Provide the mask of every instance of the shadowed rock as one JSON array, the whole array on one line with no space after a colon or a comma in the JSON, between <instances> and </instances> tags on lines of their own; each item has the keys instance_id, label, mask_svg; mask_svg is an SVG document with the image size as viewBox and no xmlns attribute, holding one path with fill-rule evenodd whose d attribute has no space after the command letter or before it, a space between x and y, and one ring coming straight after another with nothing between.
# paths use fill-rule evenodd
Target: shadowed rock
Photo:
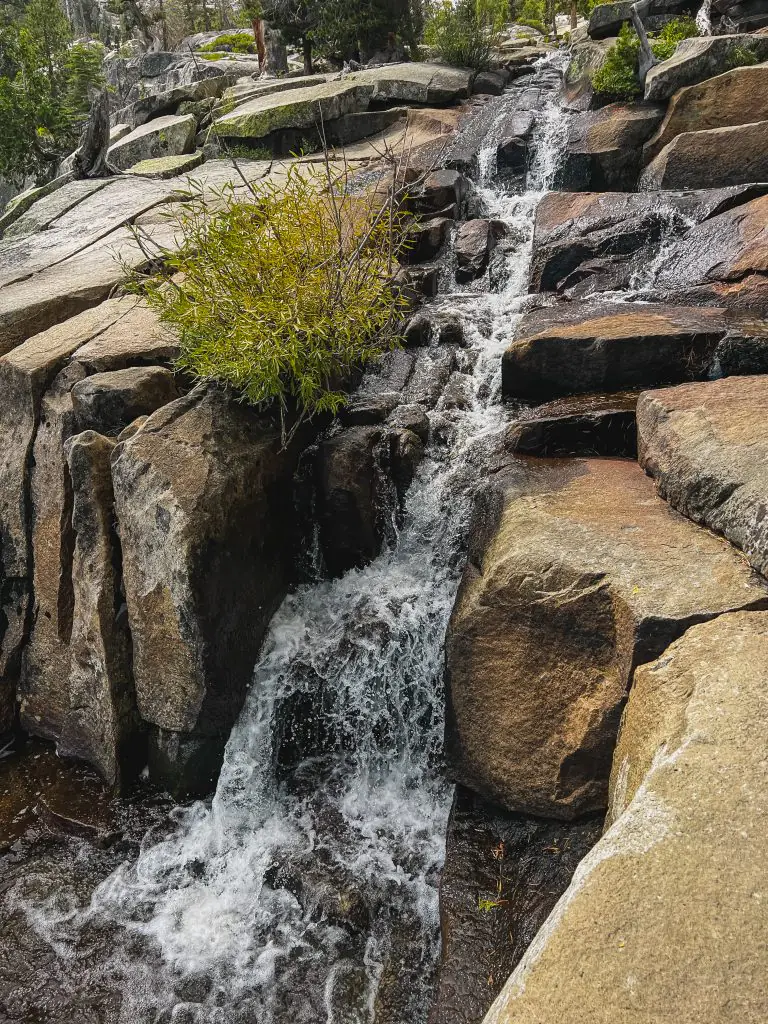
<instances>
[{"instance_id":1,"label":"shadowed rock","mask_svg":"<svg viewBox=\"0 0 768 1024\"><path fill-rule=\"evenodd\" d=\"M635 413L637 393L626 392L614 395L593 395L557 400L538 407L511 424L505 434L505 446L508 451L519 454L552 457L587 455L636 457L637 451Z\"/></svg>"},{"instance_id":2,"label":"shadowed rock","mask_svg":"<svg viewBox=\"0 0 768 1024\"><path fill-rule=\"evenodd\" d=\"M162 406L180 396L172 372L161 367L132 367L107 373L96 374L76 384L72 391L74 412L81 430L90 429L109 435L118 433L137 417L150 414Z\"/></svg>"},{"instance_id":3,"label":"shadowed rock","mask_svg":"<svg viewBox=\"0 0 768 1024\"><path fill-rule=\"evenodd\" d=\"M150 745L150 772L158 782L177 791L206 791L216 777L225 740L239 711L264 633L292 578L291 556L295 537L291 491L296 452L281 450L279 430L247 408L214 389L197 390L154 413L138 432L115 448L112 465L116 508L123 554L124 585L133 641L135 685L140 716L154 727Z\"/></svg>"}]
</instances>

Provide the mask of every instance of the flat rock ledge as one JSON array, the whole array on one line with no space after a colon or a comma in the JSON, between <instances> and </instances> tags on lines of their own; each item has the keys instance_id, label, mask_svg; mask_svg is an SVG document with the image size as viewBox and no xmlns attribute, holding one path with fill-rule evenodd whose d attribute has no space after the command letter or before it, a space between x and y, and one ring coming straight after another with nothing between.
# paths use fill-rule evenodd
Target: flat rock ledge
<instances>
[{"instance_id":1,"label":"flat rock ledge","mask_svg":"<svg viewBox=\"0 0 768 1024\"><path fill-rule=\"evenodd\" d=\"M654 477L660 494L686 516L723 535L743 550L751 565L768 576L768 378L764 376L728 378L644 393L639 400L637 412L640 463Z\"/></svg>"},{"instance_id":2,"label":"flat rock ledge","mask_svg":"<svg viewBox=\"0 0 768 1024\"><path fill-rule=\"evenodd\" d=\"M606 834L577 868L573 880L486 1017L485 1024L585 1024L646 1024L650 1021L673 1020L682 1024L743 1024L768 1020L768 992L765 985L768 918L763 907L768 881L764 844L768 820L768 790L765 784L765 751L768 744L768 613L733 613L693 627L654 663L638 669L622 725L611 776L611 803Z\"/></svg>"}]
</instances>

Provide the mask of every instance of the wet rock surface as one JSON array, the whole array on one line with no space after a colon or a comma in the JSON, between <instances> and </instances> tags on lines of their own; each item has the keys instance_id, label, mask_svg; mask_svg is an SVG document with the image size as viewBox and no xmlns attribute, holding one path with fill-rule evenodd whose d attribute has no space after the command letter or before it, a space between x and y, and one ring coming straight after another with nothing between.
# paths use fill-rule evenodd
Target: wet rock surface
<instances>
[{"instance_id":1,"label":"wet rock surface","mask_svg":"<svg viewBox=\"0 0 768 1024\"><path fill-rule=\"evenodd\" d=\"M508 451L519 454L552 457L593 455L635 457L637 453L637 434L635 416L638 393L627 392L616 394L587 395L550 402L523 413L519 421L509 425L505 434L505 445Z\"/></svg>"},{"instance_id":2,"label":"wet rock surface","mask_svg":"<svg viewBox=\"0 0 768 1024\"><path fill-rule=\"evenodd\" d=\"M754 339L765 337L765 328L758 318L730 316L722 308L669 306L658 303L571 303L548 307L527 315L518 326L515 339L504 355L502 369L504 394L536 402L565 395L636 388L706 378L714 366L718 346L725 338L742 339L751 350Z\"/></svg>"},{"instance_id":3,"label":"wet rock surface","mask_svg":"<svg viewBox=\"0 0 768 1024\"><path fill-rule=\"evenodd\" d=\"M764 613L729 614L690 629L655 662L636 671L612 769L609 829L580 865L572 884L486 1017L487 1024L526 1020L562 1024L615 1020L620 997L622 1020L634 1024L671 1013L680 1022L761 1020L768 1011L763 965L767 920L754 904L766 881L762 845L768 811L762 779L767 713L765 667L768 663L768 616Z\"/></svg>"},{"instance_id":4,"label":"wet rock surface","mask_svg":"<svg viewBox=\"0 0 768 1024\"><path fill-rule=\"evenodd\" d=\"M428 1024L480 1024L493 1001L570 880L579 862L600 837L602 818L571 824L510 814L457 786L447 832L446 861L441 878L440 896L442 955L435 999Z\"/></svg>"},{"instance_id":5,"label":"wet rock surface","mask_svg":"<svg viewBox=\"0 0 768 1024\"><path fill-rule=\"evenodd\" d=\"M644 393L638 402L638 427L641 464L656 482L660 494L684 515L723 535L744 552L751 565L768 576L768 521L766 514L768 495L768 436L765 431L768 412L768 376L738 377Z\"/></svg>"},{"instance_id":6,"label":"wet rock surface","mask_svg":"<svg viewBox=\"0 0 768 1024\"><path fill-rule=\"evenodd\" d=\"M634 666L651 660L692 624L733 609L768 606L768 587L727 543L691 524L655 495L653 485L634 462L614 459L534 460L511 462L479 504L475 548L456 600L447 637L447 690L446 755L450 777L511 810L568 820L606 807L608 775L620 717Z\"/></svg>"}]
</instances>

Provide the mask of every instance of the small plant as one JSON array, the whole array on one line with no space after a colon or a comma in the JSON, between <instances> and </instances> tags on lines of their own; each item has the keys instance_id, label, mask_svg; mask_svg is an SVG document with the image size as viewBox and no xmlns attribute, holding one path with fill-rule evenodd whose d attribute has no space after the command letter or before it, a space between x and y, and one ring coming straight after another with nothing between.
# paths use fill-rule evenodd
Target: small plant
<instances>
[{"instance_id":1,"label":"small plant","mask_svg":"<svg viewBox=\"0 0 768 1024\"><path fill-rule=\"evenodd\" d=\"M241 32L233 32L231 33L223 33L208 43L200 47L201 52L208 53L225 50L232 52L244 54L256 54L256 44L252 35Z\"/></svg>"},{"instance_id":2,"label":"small plant","mask_svg":"<svg viewBox=\"0 0 768 1024\"><path fill-rule=\"evenodd\" d=\"M668 22L650 41L652 50L656 58L661 61L669 59L674 53L679 43L684 39L697 36L699 32L694 19L689 17L681 17Z\"/></svg>"},{"instance_id":3,"label":"small plant","mask_svg":"<svg viewBox=\"0 0 768 1024\"><path fill-rule=\"evenodd\" d=\"M641 90L637 75L639 43L638 35L625 23L621 28L616 42L610 49L603 64L593 75L592 81L595 92L620 99L628 100L640 95Z\"/></svg>"},{"instance_id":4,"label":"small plant","mask_svg":"<svg viewBox=\"0 0 768 1024\"><path fill-rule=\"evenodd\" d=\"M436 48L439 57L449 65L484 70L490 66L493 44L493 28L485 25L478 14L474 0L459 0L455 7L450 0L447 0L435 9L425 31L425 42Z\"/></svg>"},{"instance_id":5,"label":"small plant","mask_svg":"<svg viewBox=\"0 0 768 1024\"><path fill-rule=\"evenodd\" d=\"M737 45L730 52L727 59L727 69L730 70L744 66L751 66L758 63L758 59L754 52L745 47Z\"/></svg>"},{"instance_id":6,"label":"small plant","mask_svg":"<svg viewBox=\"0 0 768 1024\"><path fill-rule=\"evenodd\" d=\"M619 100L630 100L639 96L642 91L638 77L639 39L635 31L627 24L623 24L616 42L609 51L603 64L595 73L592 80L595 92ZM680 41L699 34L694 20L690 18L677 18L668 23L655 35L648 38L655 57L662 62L673 55Z\"/></svg>"},{"instance_id":7,"label":"small plant","mask_svg":"<svg viewBox=\"0 0 768 1024\"><path fill-rule=\"evenodd\" d=\"M347 400L342 388L356 368L396 346L405 300L392 285L397 256L405 244L405 214L399 212L401 192L372 189L365 197L351 193L347 170L334 174L327 159L321 170L301 169L294 163L283 182L244 183L248 189L226 188L212 195L195 185L186 199L167 214L174 224L177 249L159 249L137 230L135 236L150 265L163 267L161 275L136 277L133 284L180 337L179 367L197 379L231 387L243 400L263 409L274 406L279 410L285 444L304 421L318 413L335 413Z\"/></svg>"}]
</instances>

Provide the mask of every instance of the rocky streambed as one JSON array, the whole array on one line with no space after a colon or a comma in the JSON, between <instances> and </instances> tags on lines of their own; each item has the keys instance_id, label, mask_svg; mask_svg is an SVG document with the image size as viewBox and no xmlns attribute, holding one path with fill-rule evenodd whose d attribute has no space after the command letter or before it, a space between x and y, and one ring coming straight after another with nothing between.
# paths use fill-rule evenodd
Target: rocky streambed
<instances>
[{"instance_id":1,"label":"rocky streambed","mask_svg":"<svg viewBox=\"0 0 768 1024\"><path fill-rule=\"evenodd\" d=\"M763 65L724 70L730 43L696 39L649 75L646 100L583 112L583 90L554 58L483 85L500 96L420 116L422 161L441 160L416 197L421 218L402 280L421 304L405 328L406 346L367 371L338 421L281 452L276 427L213 390L194 388L171 371L175 343L134 297L106 297L120 277L106 250L137 260L125 219L137 219L162 238L158 206L177 198L180 184L114 179L91 189L75 182L32 204L0 243L3 423L10 441L0 463L4 621L1 665L5 720L91 766L124 795L112 799L90 769L55 764L49 747L25 746L1 760L4 818L0 1008L10 1021L387 1022L629 1021L765 1019L763 882L766 611L765 191L758 154L736 174L715 133L740 127L733 95L752 96ZM356 120L376 99L452 102L435 88L472 89L423 70L325 90L323 103L365 103L336 116ZM245 108L218 114L257 136L282 101L246 90L232 96ZM712 160L707 181L693 180L683 157L704 145ZM273 161L242 161L252 177L284 173ZM202 168L212 186L228 177L227 163L209 160ZM759 36L739 34L740 45L760 51ZM303 117L298 84L290 108Z\"/></svg>"}]
</instances>

